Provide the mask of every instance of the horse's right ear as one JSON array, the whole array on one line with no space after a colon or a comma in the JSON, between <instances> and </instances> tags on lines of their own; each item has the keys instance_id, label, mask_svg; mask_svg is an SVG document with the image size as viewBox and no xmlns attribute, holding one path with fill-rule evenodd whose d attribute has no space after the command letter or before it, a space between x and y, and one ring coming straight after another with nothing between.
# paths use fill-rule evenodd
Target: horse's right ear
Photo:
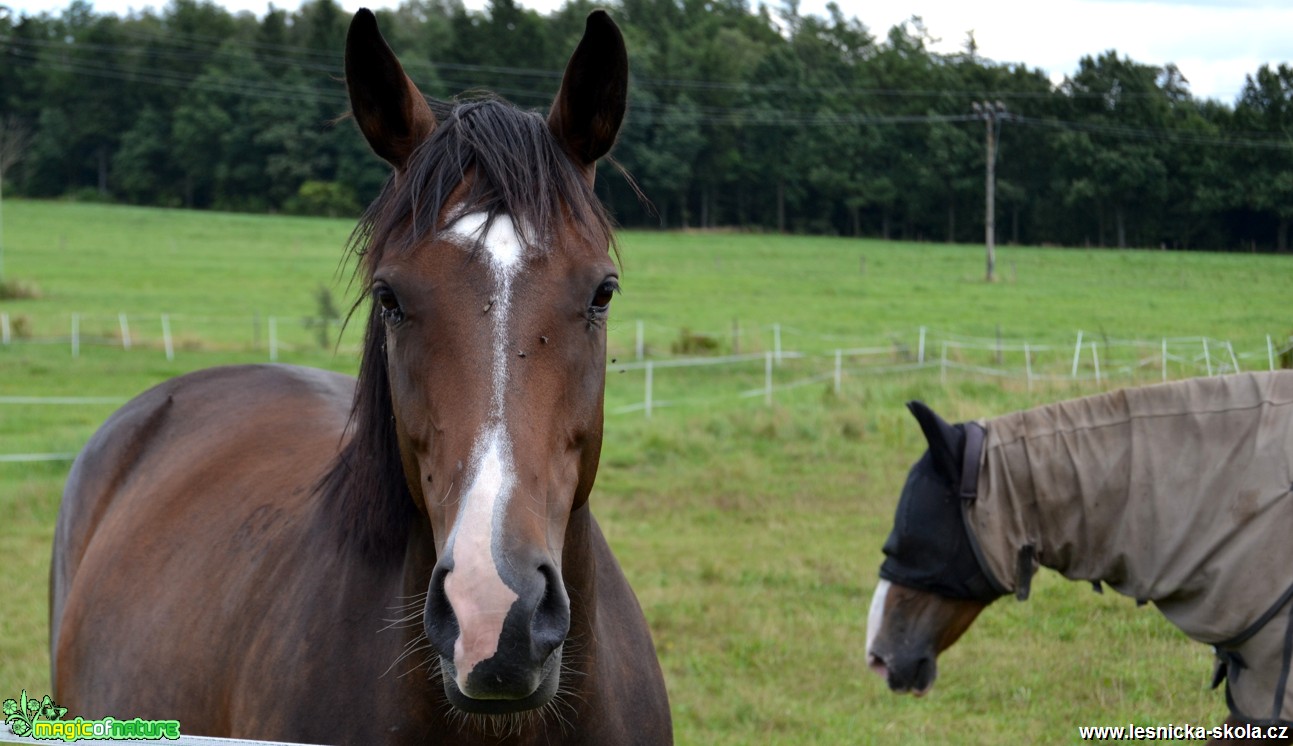
<instances>
[{"instance_id":1,"label":"horse's right ear","mask_svg":"<svg viewBox=\"0 0 1293 746\"><path fill-rule=\"evenodd\" d=\"M964 447L964 435L934 412L921 401L913 400L906 405L918 422L927 441L935 469L954 484L959 484L961 473L960 461Z\"/></svg>"},{"instance_id":2,"label":"horse's right ear","mask_svg":"<svg viewBox=\"0 0 1293 746\"><path fill-rule=\"evenodd\" d=\"M352 111L360 129L374 152L400 171L404 169L412 152L435 128L435 118L424 97L405 73L398 60L380 33L375 16L367 9L361 9L355 14L347 34L345 54L345 75Z\"/></svg>"},{"instance_id":3,"label":"horse's right ear","mask_svg":"<svg viewBox=\"0 0 1293 746\"><path fill-rule=\"evenodd\" d=\"M604 10L595 10L587 18L584 34L567 65L559 92L551 107L548 118L549 128L591 182L597 160L609 152L617 137L627 107L628 58L622 33Z\"/></svg>"}]
</instances>

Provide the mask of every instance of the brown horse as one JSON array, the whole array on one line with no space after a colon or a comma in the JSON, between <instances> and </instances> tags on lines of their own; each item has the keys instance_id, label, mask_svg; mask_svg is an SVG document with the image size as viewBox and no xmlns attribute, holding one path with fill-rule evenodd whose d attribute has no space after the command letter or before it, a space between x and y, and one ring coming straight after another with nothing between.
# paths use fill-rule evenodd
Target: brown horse
<instances>
[{"instance_id":1,"label":"brown horse","mask_svg":"<svg viewBox=\"0 0 1293 746\"><path fill-rule=\"evenodd\" d=\"M1293 742L1293 569L1293 371L1199 379L1110 393L1009 414L992 420L950 425L918 401L910 405L930 447L910 472L898 506L867 623L867 663L897 692L926 693L935 681L937 656L955 642L989 603L1011 593L1024 600L1037 565L1053 568L1071 579L1105 583L1145 604L1149 602L1191 638L1213 646L1219 658L1213 686L1224 681L1231 714L1225 725L1205 729L1215 743L1247 742L1255 727L1270 742Z\"/></svg>"},{"instance_id":2,"label":"brown horse","mask_svg":"<svg viewBox=\"0 0 1293 746\"><path fill-rule=\"evenodd\" d=\"M56 529L51 586L51 651L55 696L74 716L178 719L185 733L332 743L661 744L673 739L664 681L642 611L588 507L602 441L606 317L617 283L609 221L592 188L596 161L613 146L626 107L627 59L621 34L605 12L592 13L547 118L490 98L451 104L425 101L386 44L371 13L362 9L350 24L345 72L355 120L372 148L395 170L356 232L360 279L371 300L359 381L331 373L274 365L216 368L175 379L144 393L111 417L84 448L69 477Z\"/></svg>"}]
</instances>

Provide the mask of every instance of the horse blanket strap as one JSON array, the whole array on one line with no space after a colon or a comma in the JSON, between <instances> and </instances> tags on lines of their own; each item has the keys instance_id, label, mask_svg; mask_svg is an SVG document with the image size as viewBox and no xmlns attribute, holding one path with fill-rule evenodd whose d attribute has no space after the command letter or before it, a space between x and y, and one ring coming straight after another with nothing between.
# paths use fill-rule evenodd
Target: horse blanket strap
<instances>
[{"instance_id":1,"label":"horse blanket strap","mask_svg":"<svg viewBox=\"0 0 1293 746\"><path fill-rule=\"evenodd\" d=\"M1016 579L1015 595L1018 600L1023 601L1028 599L1030 594L1031 580L1037 568L1035 547L1030 543L1020 548L1017 554Z\"/></svg>"},{"instance_id":2,"label":"horse blanket strap","mask_svg":"<svg viewBox=\"0 0 1293 746\"><path fill-rule=\"evenodd\" d=\"M985 436L985 428L977 422L967 422L964 429L966 440L963 458L961 480L959 496L965 500L974 500L977 495L982 453Z\"/></svg>"},{"instance_id":3,"label":"horse blanket strap","mask_svg":"<svg viewBox=\"0 0 1293 746\"><path fill-rule=\"evenodd\" d=\"M1214 653L1216 657L1212 682L1210 688L1215 689L1222 683L1228 680L1230 670L1234 668L1237 679L1240 671L1247 666L1242 656L1237 651L1227 650L1214 646Z\"/></svg>"},{"instance_id":4,"label":"horse blanket strap","mask_svg":"<svg viewBox=\"0 0 1293 746\"><path fill-rule=\"evenodd\" d=\"M1289 686L1290 669L1293 662L1293 599L1279 606L1278 613L1267 623L1235 647L1216 645L1217 662L1213 680L1214 687L1224 680L1226 684L1226 700L1232 716L1244 722L1259 725L1293 725L1293 692Z\"/></svg>"}]
</instances>

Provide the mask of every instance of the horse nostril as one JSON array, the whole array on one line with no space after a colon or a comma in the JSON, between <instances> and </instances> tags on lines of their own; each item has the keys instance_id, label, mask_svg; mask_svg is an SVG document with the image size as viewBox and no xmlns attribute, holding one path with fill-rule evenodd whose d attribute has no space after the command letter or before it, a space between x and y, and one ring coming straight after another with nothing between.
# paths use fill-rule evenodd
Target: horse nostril
<instances>
[{"instance_id":1,"label":"horse nostril","mask_svg":"<svg viewBox=\"0 0 1293 746\"><path fill-rule=\"evenodd\" d=\"M543 584L542 594L533 614L531 625L532 644L535 652L540 660L544 659L555 649L564 642L569 631L570 618L569 599L559 571L551 564L546 562L537 567Z\"/></svg>"},{"instance_id":2,"label":"horse nostril","mask_svg":"<svg viewBox=\"0 0 1293 746\"><path fill-rule=\"evenodd\" d=\"M888 668L883 658L873 653L867 653L867 664L869 669L887 681L889 677Z\"/></svg>"},{"instance_id":3,"label":"horse nostril","mask_svg":"<svg viewBox=\"0 0 1293 746\"><path fill-rule=\"evenodd\" d=\"M427 636L433 647L440 656L452 660L455 641L459 633L458 622L445 590L445 581L452 569L452 562L442 562L436 564L428 589L424 615L424 620Z\"/></svg>"}]
</instances>

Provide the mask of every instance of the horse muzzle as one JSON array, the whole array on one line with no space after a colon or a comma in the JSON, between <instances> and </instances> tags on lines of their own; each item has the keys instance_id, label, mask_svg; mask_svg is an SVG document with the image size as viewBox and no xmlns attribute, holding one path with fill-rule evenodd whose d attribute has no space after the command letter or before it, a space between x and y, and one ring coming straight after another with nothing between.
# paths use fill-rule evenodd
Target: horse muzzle
<instances>
[{"instance_id":1,"label":"horse muzzle","mask_svg":"<svg viewBox=\"0 0 1293 746\"><path fill-rule=\"evenodd\" d=\"M569 601L558 569L549 563L539 562L537 569L520 577L505 578L505 592L469 577L456 577L452 562L441 561L433 572L424 617L427 637L440 658L444 690L451 704L462 711L480 714L505 714L541 707L553 698L559 688L564 642L569 632L570 616Z\"/></svg>"},{"instance_id":2,"label":"horse muzzle","mask_svg":"<svg viewBox=\"0 0 1293 746\"><path fill-rule=\"evenodd\" d=\"M936 658L932 651L924 652L912 655L893 654L874 650L867 652L867 664L870 669L885 679L891 691L898 693L909 693L918 697L923 696L932 688L937 675Z\"/></svg>"}]
</instances>

